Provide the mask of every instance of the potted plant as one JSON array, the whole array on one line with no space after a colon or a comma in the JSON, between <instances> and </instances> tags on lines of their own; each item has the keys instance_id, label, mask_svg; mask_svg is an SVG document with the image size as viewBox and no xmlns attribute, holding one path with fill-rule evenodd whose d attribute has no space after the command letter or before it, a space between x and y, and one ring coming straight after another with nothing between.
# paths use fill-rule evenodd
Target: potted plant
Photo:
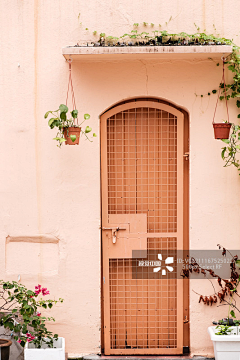
<instances>
[{"instance_id":1,"label":"potted plant","mask_svg":"<svg viewBox=\"0 0 240 360\"><path fill-rule=\"evenodd\" d=\"M217 325L219 326L212 326L208 328L209 335L213 343L214 349L215 360L239 360L240 352L240 331L239 326Z\"/></svg>"},{"instance_id":2,"label":"potted plant","mask_svg":"<svg viewBox=\"0 0 240 360\"><path fill-rule=\"evenodd\" d=\"M46 321L55 321L54 317L45 317L39 312L40 308L47 309L51 309L53 305L59 302L62 303L64 299L54 300L44 300L38 296L42 295L45 296L50 294L47 288L43 288L39 285L35 286L35 291L29 290L23 285L14 281L12 282L0 280L0 325L11 332L11 336L24 348L24 352L25 360L35 360L39 359L54 360L65 360L65 343L63 338L57 337L59 336L47 330ZM9 351L3 348L11 346L11 341L4 340L0 339L0 348L5 357L0 359L8 360Z\"/></svg>"},{"instance_id":3,"label":"potted plant","mask_svg":"<svg viewBox=\"0 0 240 360\"><path fill-rule=\"evenodd\" d=\"M219 249L222 249L222 256L226 256L227 251L230 255L230 259L229 263L230 267L230 279L224 279L210 268L201 267L193 257L191 260L188 269L182 269L183 277L189 277L190 273L194 272L206 276L207 274L213 279L217 279L220 289L216 290L213 282L208 278L213 287L214 293L211 295L207 296L199 294L199 303L203 303L208 306L220 302L219 306L224 305L228 306L228 317L213 323L218 326L211 326L208 328L208 332L213 343L214 347L215 360L239 360L240 356L240 320L236 320L235 311L240 311L234 298L235 295L239 296L237 288L240 282L240 276L237 270L240 265L240 261L237 255L233 256L230 252L220 245L218 243Z\"/></svg>"},{"instance_id":4,"label":"potted plant","mask_svg":"<svg viewBox=\"0 0 240 360\"><path fill-rule=\"evenodd\" d=\"M64 142L66 145L79 145L79 139L81 133L85 135L88 140L91 141L87 135L93 129L87 125L84 131L81 129L81 125L90 118L90 114L84 114L84 119L81 124L75 124L75 120L78 116L78 110L75 109L70 112L70 116L68 113L69 110L67 106L62 103L57 110L53 111L48 111L43 117L47 119L51 113L51 117L48 121L48 124L51 129L56 128L58 129L57 136L52 140L56 140L58 143L57 147L61 147ZM93 137L97 137L95 133L93 133Z\"/></svg>"},{"instance_id":5,"label":"potted plant","mask_svg":"<svg viewBox=\"0 0 240 360\"><path fill-rule=\"evenodd\" d=\"M226 121L224 119L222 123L215 123L213 122L214 133L215 139L224 140L229 138L230 129L232 124Z\"/></svg>"}]
</instances>

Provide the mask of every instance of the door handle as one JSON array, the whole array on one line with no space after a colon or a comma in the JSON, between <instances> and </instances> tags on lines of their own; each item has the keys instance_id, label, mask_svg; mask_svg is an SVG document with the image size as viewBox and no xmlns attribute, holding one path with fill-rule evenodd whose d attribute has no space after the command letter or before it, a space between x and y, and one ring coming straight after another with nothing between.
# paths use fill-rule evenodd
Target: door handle
<instances>
[{"instance_id":1,"label":"door handle","mask_svg":"<svg viewBox=\"0 0 240 360\"><path fill-rule=\"evenodd\" d=\"M127 229L122 227L108 228L103 227L100 229L105 230L111 230L112 232L112 240L113 244L115 244L117 240L117 232L120 230L125 230Z\"/></svg>"}]
</instances>

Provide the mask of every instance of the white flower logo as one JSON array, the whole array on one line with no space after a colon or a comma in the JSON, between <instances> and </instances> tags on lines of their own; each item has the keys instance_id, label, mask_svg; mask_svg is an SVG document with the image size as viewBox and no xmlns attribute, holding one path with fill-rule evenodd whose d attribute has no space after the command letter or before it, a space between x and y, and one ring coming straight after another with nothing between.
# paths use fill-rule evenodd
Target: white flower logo
<instances>
[{"instance_id":1,"label":"white flower logo","mask_svg":"<svg viewBox=\"0 0 240 360\"><path fill-rule=\"evenodd\" d=\"M165 264L166 268L162 268L162 275L165 276L166 274L166 269L169 271L170 272L171 272L175 269L171 266L167 266L170 264L173 264L174 260L174 258L172 257L167 257L165 260ZM153 268L153 272L157 273L158 272L161 270L161 264L162 258L162 254L158 254L158 258L160 261L160 266L155 268Z\"/></svg>"}]
</instances>

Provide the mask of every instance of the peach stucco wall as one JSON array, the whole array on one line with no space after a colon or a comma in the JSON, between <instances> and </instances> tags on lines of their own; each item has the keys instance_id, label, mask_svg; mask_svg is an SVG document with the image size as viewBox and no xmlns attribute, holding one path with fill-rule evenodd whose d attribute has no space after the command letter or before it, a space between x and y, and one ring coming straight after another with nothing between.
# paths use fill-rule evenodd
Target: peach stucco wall
<instances>
[{"instance_id":1,"label":"peach stucco wall","mask_svg":"<svg viewBox=\"0 0 240 360\"><path fill-rule=\"evenodd\" d=\"M68 71L68 67L61 53L63 47L85 39L95 30L117 36L131 30L134 22L165 23L172 16L174 20L168 24L169 31L195 32L194 23L212 33L214 24L219 32L227 37L232 37L239 33L240 0L133 0L91 0L87 1L67 0L0 0L0 88L1 130L0 153L1 174L0 225L0 278L17 280L21 275L21 282L31 287L38 283L48 287L52 296L65 298L65 302L53 311L57 320L53 330L66 338L67 350L70 356L100 352L101 303L100 298L100 175L99 136L92 143L81 140L80 146L64 147L60 150L52 139L55 133L49 129L43 115L49 109L53 110L65 101ZM88 112L92 115L89 123L99 135L99 114L113 104L130 97L151 96L165 99L187 110L190 118L190 247L197 249L215 249L218 241L230 248L240 248L239 238L240 230L240 181L236 169L224 169L220 154L221 143L214 141L211 122L216 97L196 97L194 93L206 93L217 86L221 78L221 67L217 68L212 60L165 60L160 60L99 62L73 62L73 78L77 104L80 114ZM213 349L207 333L207 328L213 319L220 318L225 314L224 308L208 308L197 303L197 297L191 290L202 287L202 292L207 293L211 290L206 282L192 281L190 291L191 349L193 354L213 354ZM41 234L54 236L57 240L48 243L44 236L42 242L8 241L7 236L36 236ZM236 121L236 110L233 103L230 109L231 118ZM219 113L220 120L226 116L223 106Z\"/></svg>"}]
</instances>

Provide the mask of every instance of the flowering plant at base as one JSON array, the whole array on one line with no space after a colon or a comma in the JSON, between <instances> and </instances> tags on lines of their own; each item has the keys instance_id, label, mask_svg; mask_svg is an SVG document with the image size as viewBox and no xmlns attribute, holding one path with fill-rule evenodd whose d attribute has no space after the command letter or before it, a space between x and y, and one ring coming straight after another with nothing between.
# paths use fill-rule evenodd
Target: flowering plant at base
<instances>
[{"instance_id":1,"label":"flowering plant at base","mask_svg":"<svg viewBox=\"0 0 240 360\"><path fill-rule=\"evenodd\" d=\"M51 309L53 305L59 302L62 303L63 299L59 298L59 300L43 300L42 298L38 299L40 293L44 296L50 294L47 288L43 288L39 285L35 286L35 291L29 290L23 285L13 281L12 282L0 280L0 325L11 331L11 336L14 335L14 339L24 348L26 342L34 343L36 348L41 348L44 342L49 347L54 347L54 340L58 340L58 335L47 330L46 323L48 321L55 321L54 317L45 317L37 310L40 308L47 309L47 308Z\"/></svg>"}]
</instances>

